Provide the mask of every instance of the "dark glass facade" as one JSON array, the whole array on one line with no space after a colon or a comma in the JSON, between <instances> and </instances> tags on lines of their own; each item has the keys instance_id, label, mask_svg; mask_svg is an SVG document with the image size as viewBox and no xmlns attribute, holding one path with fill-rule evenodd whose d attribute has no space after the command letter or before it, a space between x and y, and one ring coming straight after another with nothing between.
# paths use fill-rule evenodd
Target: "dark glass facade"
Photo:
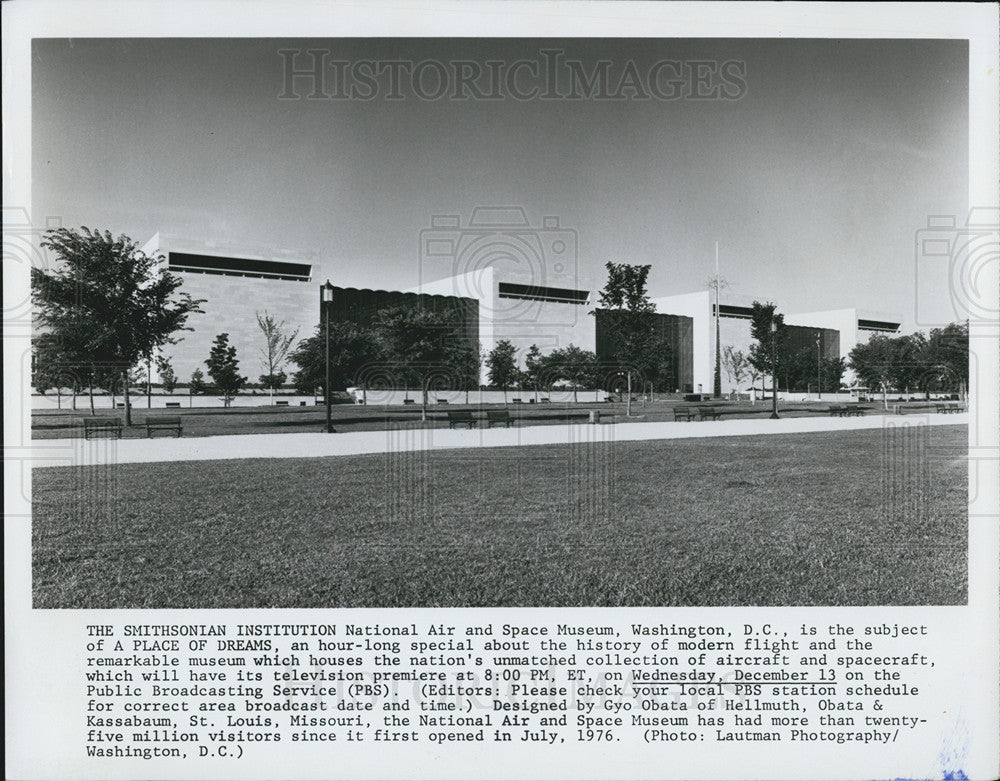
<instances>
[{"instance_id":1,"label":"dark glass facade","mask_svg":"<svg viewBox=\"0 0 1000 781\"><path fill-rule=\"evenodd\" d=\"M785 335L783 349L787 351L787 355L793 355L805 349L816 350L817 335L820 339L820 350L824 360L834 360L840 356L840 335L838 330L813 327L807 326L785 325L784 331Z\"/></svg>"},{"instance_id":2,"label":"dark glass facade","mask_svg":"<svg viewBox=\"0 0 1000 781\"><path fill-rule=\"evenodd\" d=\"M694 380L693 373L693 318L683 316L657 313L652 315L658 337L668 345L666 376L658 377L656 383L658 392L692 392ZM606 310L597 310L595 314L596 320L596 354L599 364L611 366L617 363L610 331L610 319L613 315Z\"/></svg>"},{"instance_id":3,"label":"dark glass facade","mask_svg":"<svg viewBox=\"0 0 1000 781\"><path fill-rule=\"evenodd\" d=\"M469 347L479 353L479 302L475 299L456 296L434 295L394 291L334 287L331 308L331 322L352 322L362 325L370 325L375 321L380 311L394 307L424 308L437 312L450 311L458 324L455 336L456 340L465 341Z\"/></svg>"}]
</instances>

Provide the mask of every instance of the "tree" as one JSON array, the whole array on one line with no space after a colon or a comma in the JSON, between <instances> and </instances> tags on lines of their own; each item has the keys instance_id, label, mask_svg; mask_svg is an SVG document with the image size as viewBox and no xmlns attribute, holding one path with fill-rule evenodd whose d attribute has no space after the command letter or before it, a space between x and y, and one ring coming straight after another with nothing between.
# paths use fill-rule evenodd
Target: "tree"
<instances>
[{"instance_id":1,"label":"tree","mask_svg":"<svg viewBox=\"0 0 1000 781\"><path fill-rule=\"evenodd\" d=\"M756 343L751 345L748 360L761 376L772 375L772 393L777 394L777 375L783 364L782 348L784 343L785 327L783 314L777 313L775 303L762 304L755 300L752 305L751 318L751 334ZM772 367L772 346L773 348L774 365ZM776 329L772 332L772 321Z\"/></svg>"},{"instance_id":2,"label":"tree","mask_svg":"<svg viewBox=\"0 0 1000 781\"><path fill-rule=\"evenodd\" d=\"M157 370L160 380L161 386L165 393L169 394L173 394L177 384L177 378L169 359L164 356L157 356Z\"/></svg>"},{"instance_id":3,"label":"tree","mask_svg":"<svg viewBox=\"0 0 1000 781\"><path fill-rule=\"evenodd\" d=\"M891 338L894 350L892 363L889 369L889 376L890 386L899 391L908 392L911 388L926 390L927 367L930 357L928 339L921 331L916 333Z\"/></svg>"},{"instance_id":4,"label":"tree","mask_svg":"<svg viewBox=\"0 0 1000 781\"><path fill-rule=\"evenodd\" d=\"M517 381L519 373L515 357L516 350L514 346L509 340L500 339L486 358L486 364L490 383L503 389L505 407L507 403L507 389L509 385Z\"/></svg>"},{"instance_id":5,"label":"tree","mask_svg":"<svg viewBox=\"0 0 1000 781\"><path fill-rule=\"evenodd\" d=\"M839 392L843 383L843 377L847 368L846 361L840 357L834 358L825 358L822 362L821 379L822 379L820 392Z\"/></svg>"},{"instance_id":6,"label":"tree","mask_svg":"<svg viewBox=\"0 0 1000 781\"><path fill-rule=\"evenodd\" d=\"M892 383L893 373L899 370L897 365L904 354L905 346L898 340L878 333L866 343L856 345L849 353L850 366L860 381L870 388L882 389L883 405L887 409L887 392Z\"/></svg>"},{"instance_id":7,"label":"tree","mask_svg":"<svg viewBox=\"0 0 1000 781\"><path fill-rule=\"evenodd\" d=\"M449 363L453 366L455 374L454 384L456 389L465 391L467 405L469 402L469 391L479 388L481 369L485 359L478 344L474 346L460 342L453 345L449 358Z\"/></svg>"},{"instance_id":8,"label":"tree","mask_svg":"<svg viewBox=\"0 0 1000 781\"><path fill-rule=\"evenodd\" d=\"M534 392L535 402L538 403L538 391L543 378L544 362L537 344L532 344L529 349L525 357L525 369L522 375L523 381L533 388Z\"/></svg>"},{"instance_id":9,"label":"tree","mask_svg":"<svg viewBox=\"0 0 1000 781\"><path fill-rule=\"evenodd\" d=\"M953 323L943 328L933 329L928 336L920 332L894 337L876 335L866 344L857 345L849 355L850 366L860 381L872 388L882 389L883 403L887 408L887 393L891 388L901 392L916 388L928 395L933 391L957 393L964 397L968 385L969 367L968 323Z\"/></svg>"},{"instance_id":10,"label":"tree","mask_svg":"<svg viewBox=\"0 0 1000 781\"><path fill-rule=\"evenodd\" d=\"M52 334L40 334L33 337L31 341L31 385L34 391L44 396L47 390L59 387L59 373L60 357L58 351L58 342L52 339Z\"/></svg>"},{"instance_id":11,"label":"tree","mask_svg":"<svg viewBox=\"0 0 1000 781\"><path fill-rule=\"evenodd\" d=\"M80 386L79 365L78 358L72 346L67 345L52 333L41 333L32 338L31 382L36 391L44 395L46 390L53 389L57 390L57 403L60 409L62 390L68 383L72 394L72 408L76 410L77 393ZM91 387L91 413L94 413L93 394Z\"/></svg>"},{"instance_id":12,"label":"tree","mask_svg":"<svg viewBox=\"0 0 1000 781\"><path fill-rule=\"evenodd\" d=\"M728 378L736 387L737 392L742 381L748 374L750 367L749 359L743 351L735 348L731 345L727 345L723 350L722 355L722 366L726 372Z\"/></svg>"},{"instance_id":13,"label":"tree","mask_svg":"<svg viewBox=\"0 0 1000 781\"><path fill-rule=\"evenodd\" d=\"M783 373L786 379L788 390L808 392L811 388L819 386L819 392L835 392L839 390L846 365L842 358L818 358L815 346L802 346L794 353L786 357L783 363Z\"/></svg>"},{"instance_id":14,"label":"tree","mask_svg":"<svg viewBox=\"0 0 1000 781\"><path fill-rule=\"evenodd\" d=\"M394 307L379 311L377 319L377 331L384 356L399 365L402 377L419 383L422 397L421 419L426 422L429 384L436 376L454 378L463 372L460 362L465 352L461 348L460 326L454 313L450 311L437 311L421 307Z\"/></svg>"},{"instance_id":15,"label":"tree","mask_svg":"<svg viewBox=\"0 0 1000 781\"><path fill-rule=\"evenodd\" d=\"M200 368L196 368L192 374L188 386L190 395L199 395L204 393L207 388L204 378L204 374Z\"/></svg>"},{"instance_id":16,"label":"tree","mask_svg":"<svg viewBox=\"0 0 1000 781\"><path fill-rule=\"evenodd\" d=\"M660 363L661 342L657 339L656 330L655 307L649 299L646 289L650 265L618 264L607 262L608 280L600 295L600 305L603 310L613 351L613 361L620 371L626 372L628 388L626 415L631 416L631 399L632 377L634 373L651 374Z\"/></svg>"},{"instance_id":17,"label":"tree","mask_svg":"<svg viewBox=\"0 0 1000 781\"><path fill-rule=\"evenodd\" d=\"M969 325L967 321L963 323L953 323L941 328L933 329L925 340L920 351L922 367L921 378L924 392L929 394L930 390L944 390L958 393L964 400L969 379Z\"/></svg>"},{"instance_id":18,"label":"tree","mask_svg":"<svg viewBox=\"0 0 1000 781\"><path fill-rule=\"evenodd\" d=\"M565 348L554 351L543 359L544 371L547 377L547 386L550 387L554 381L566 381L572 386L574 395L574 402L578 401L577 392L579 387L590 385L596 381L597 367L597 360L595 354L571 344Z\"/></svg>"},{"instance_id":19,"label":"tree","mask_svg":"<svg viewBox=\"0 0 1000 781\"><path fill-rule=\"evenodd\" d=\"M368 371L380 356L380 347L373 329L350 322L331 322L329 334L330 358L330 391L344 389L353 384L359 384L363 389L367 389ZM314 393L317 388L322 388L326 399L326 361L324 350L327 341L325 327L318 326L313 336L302 340L288 356L288 360L299 368L293 375L293 383L299 393Z\"/></svg>"},{"instance_id":20,"label":"tree","mask_svg":"<svg viewBox=\"0 0 1000 781\"><path fill-rule=\"evenodd\" d=\"M151 366L139 364L126 374L128 383L132 386L137 387L144 386L147 398L147 408L151 408L151 397L152 393L151 382Z\"/></svg>"},{"instance_id":21,"label":"tree","mask_svg":"<svg viewBox=\"0 0 1000 781\"><path fill-rule=\"evenodd\" d=\"M40 325L49 332L73 345L76 358L117 368L124 381L126 425L131 425L127 374L137 363L152 356L157 348L177 341L173 335L180 330L187 330L186 321L191 313L203 311L198 306L204 302L177 291L183 282L180 278L167 272L162 256L150 256L140 250L135 242L123 235L116 238L108 231L102 232L83 227L78 230L63 228L49 230L40 243L54 252L62 264L57 270L48 272L38 268L31 268L32 295Z\"/></svg>"},{"instance_id":22,"label":"tree","mask_svg":"<svg viewBox=\"0 0 1000 781\"><path fill-rule=\"evenodd\" d=\"M298 334L299 329L289 332L286 328L285 321L279 321L265 310L263 314L256 312L256 320L265 340L265 347L261 349L261 365L267 372L259 377L263 387L269 389L272 400L274 391L284 385L287 375L281 370L292 345Z\"/></svg>"},{"instance_id":23,"label":"tree","mask_svg":"<svg viewBox=\"0 0 1000 781\"><path fill-rule=\"evenodd\" d=\"M229 345L229 333L221 333L216 338L211 349L210 356L205 362L216 389L224 395L224 406L229 407L232 400L248 379L239 374L239 365L236 355L236 347Z\"/></svg>"},{"instance_id":24,"label":"tree","mask_svg":"<svg viewBox=\"0 0 1000 781\"><path fill-rule=\"evenodd\" d=\"M283 370L258 376L261 387L268 390L271 398L273 399L274 391L279 390L284 386L289 376Z\"/></svg>"}]
</instances>

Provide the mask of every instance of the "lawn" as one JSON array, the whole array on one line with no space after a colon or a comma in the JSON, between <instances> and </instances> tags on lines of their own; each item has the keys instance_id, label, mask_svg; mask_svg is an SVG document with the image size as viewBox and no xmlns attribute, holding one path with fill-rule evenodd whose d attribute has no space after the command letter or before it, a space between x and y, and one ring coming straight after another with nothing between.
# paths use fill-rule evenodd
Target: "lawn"
<instances>
[{"instance_id":1,"label":"lawn","mask_svg":"<svg viewBox=\"0 0 1000 781\"><path fill-rule=\"evenodd\" d=\"M147 417L179 416L182 420L184 437L238 434L319 432L325 430L325 408L321 406L301 407L213 407L147 410L137 403L133 410L133 427L125 430L125 438L146 438L144 423ZM419 406L398 406L338 404L332 407L332 423L337 432L383 430L387 427L448 427L447 410L473 409L478 417L484 417L479 405L431 405L428 412L429 422L421 425ZM605 421L626 421L626 404L618 402L575 403L510 404L510 412L520 425L539 425L562 424L586 420L590 410L599 410ZM88 407L75 410L67 409L32 412L32 439L78 438L83 435L82 420L90 415ZM634 420L649 422L674 421L674 406L688 406L671 397L644 403L637 401L631 406ZM771 411L770 404L722 401L708 404L727 409L726 417L767 417ZM780 413L785 417L827 415L831 402L781 402ZM916 402L900 405L903 413L935 413L934 404ZM98 417L124 417L121 410L102 409L97 412ZM867 405L871 414L882 413L882 404L873 402ZM502 407L502 405L484 405L482 409Z\"/></svg>"},{"instance_id":2,"label":"lawn","mask_svg":"<svg viewBox=\"0 0 1000 781\"><path fill-rule=\"evenodd\" d=\"M967 427L950 426L686 440L545 446L348 457L167 463L34 470L33 583L35 607L90 608L791 605L965 604L967 596Z\"/></svg>"}]
</instances>

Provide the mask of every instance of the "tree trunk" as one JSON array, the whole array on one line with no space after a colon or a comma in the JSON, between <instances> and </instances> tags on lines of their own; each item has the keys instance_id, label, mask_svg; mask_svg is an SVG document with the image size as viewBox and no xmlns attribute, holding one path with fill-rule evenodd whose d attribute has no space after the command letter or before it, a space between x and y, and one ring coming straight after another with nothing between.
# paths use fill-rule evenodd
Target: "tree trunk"
<instances>
[{"instance_id":1,"label":"tree trunk","mask_svg":"<svg viewBox=\"0 0 1000 781\"><path fill-rule=\"evenodd\" d=\"M74 379L72 383L71 389L72 397L72 409L76 412L77 408L78 382Z\"/></svg>"},{"instance_id":2,"label":"tree trunk","mask_svg":"<svg viewBox=\"0 0 1000 781\"><path fill-rule=\"evenodd\" d=\"M632 396L631 385L631 373L629 370L627 373L627 384L626 407L626 417L631 417L631 400Z\"/></svg>"},{"instance_id":3,"label":"tree trunk","mask_svg":"<svg viewBox=\"0 0 1000 781\"><path fill-rule=\"evenodd\" d=\"M129 391L129 383L128 372L126 371L122 373L123 381L123 392L125 415L125 425L130 427L132 424L130 400Z\"/></svg>"},{"instance_id":4,"label":"tree trunk","mask_svg":"<svg viewBox=\"0 0 1000 781\"><path fill-rule=\"evenodd\" d=\"M422 389L422 414L421 421L426 423L427 417L427 411L429 391L428 384L425 380L421 385Z\"/></svg>"},{"instance_id":5,"label":"tree trunk","mask_svg":"<svg viewBox=\"0 0 1000 781\"><path fill-rule=\"evenodd\" d=\"M146 375L147 393L147 409L151 409L152 382L151 377L151 358L147 358L147 371Z\"/></svg>"},{"instance_id":6,"label":"tree trunk","mask_svg":"<svg viewBox=\"0 0 1000 781\"><path fill-rule=\"evenodd\" d=\"M61 410L61 388L57 383L56 391L57 389L57 409Z\"/></svg>"},{"instance_id":7,"label":"tree trunk","mask_svg":"<svg viewBox=\"0 0 1000 781\"><path fill-rule=\"evenodd\" d=\"M95 414L93 381L94 379L92 374L89 380L89 400L90 412L93 417Z\"/></svg>"}]
</instances>

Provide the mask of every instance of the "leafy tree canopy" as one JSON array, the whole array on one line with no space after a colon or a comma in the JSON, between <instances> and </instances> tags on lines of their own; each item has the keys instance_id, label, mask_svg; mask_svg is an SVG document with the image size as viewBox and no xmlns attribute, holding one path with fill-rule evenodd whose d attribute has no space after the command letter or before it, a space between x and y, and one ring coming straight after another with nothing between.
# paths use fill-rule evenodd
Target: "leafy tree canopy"
<instances>
[{"instance_id":1,"label":"leafy tree canopy","mask_svg":"<svg viewBox=\"0 0 1000 781\"><path fill-rule=\"evenodd\" d=\"M60 264L53 270L31 269L32 297L40 326L62 342L62 360L70 364L89 367L87 379L90 384L99 381L111 386L110 374L121 374L128 394L128 373L141 359L150 359L157 348L177 341L176 332L187 329L186 322L191 313L203 311L198 306L203 303L178 290L183 280L167 272L162 256L148 256L129 238L82 227L78 229L61 228L49 230L41 241L41 246L52 249ZM126 423L131 423L131 405L125 404Z\"/></svg>"},{"instance_id":2,"label":"leafy tree canopy","mask_svg":"<svg viewBox=\"0 0 1000 781\"><path fill-rule=\"evenodd\" d=\"M516 361L516 348L509 340L501 339L490 352L485 360L490 383L505 390L517 381L519 373Z\"/></svg>"},{"instance_id":3,"label":"leafy tree canopy","mask_svg":"<svg viewBox=\"0 0 1000 781\"><path fill-rule=\"evenodd\" d=\"M377 361L381 356L381 343L374 329L349 322L332 322L330 326L330 352L331 390L342 390L353 385L365 385L365 367ZM289 360L299 368L293 375L293 382L300 393L312 393L318 388L323 388L325 394L326 370L326 361L324 354L327 336L323 327L318 327L312 336L302 340L288 356Z\"/></svg>"},{"instance_id":4,"label":"leafy tree canopy","mask_svg":"<svg viewBox=\"0 0 1000 781\"><path fill-rule=\"evenodd\" d=\"M62 264L53 271L32 268L32 295L40 323L49 331L64 338L64 343L73 345L82 360L118 362L125 371L143 358L149 357L157 347L178 341L173 334L187 329L186 322L190 313L201 312L199 305L205 302L178 291L183 281L161 266L162 257L147 256L130 238L83 227L78 230L61 228L48 231L41 243L55 253Z\"/></svg>"},{"instance_id":5,"label":"leafy tree canopy","mask_svg":"<svg viewBox=\"0 0 1000 781\"><path fill-rule=\"evenodd\" d=\"M211 349L210 355L206 362L209 374L217 390L225 395L224 403L227 407L232 399L247 382L247 378L239 374L239 363L237 359L236 348L230 345L228 333L221 333L216 338Z\"/></svg>"},{"instance_id":6,"label":"leafy tree canopy","mask_svg":"<svg viewBox=\"0 0 1000 781\"><path fill-rule=\"evenodd\" d=\"M752 305L751 318L751 335L755 342L751 345L748 358L752 366L763 375L770 375L772 371L772 341L775 348L774 354L778 375L782 373L782 349L784 341L784 315L776 311L776 305L770 302L763 304L755 300ZM772 332L772 321L776 329Z\"/></svg>"}]
</instances>

